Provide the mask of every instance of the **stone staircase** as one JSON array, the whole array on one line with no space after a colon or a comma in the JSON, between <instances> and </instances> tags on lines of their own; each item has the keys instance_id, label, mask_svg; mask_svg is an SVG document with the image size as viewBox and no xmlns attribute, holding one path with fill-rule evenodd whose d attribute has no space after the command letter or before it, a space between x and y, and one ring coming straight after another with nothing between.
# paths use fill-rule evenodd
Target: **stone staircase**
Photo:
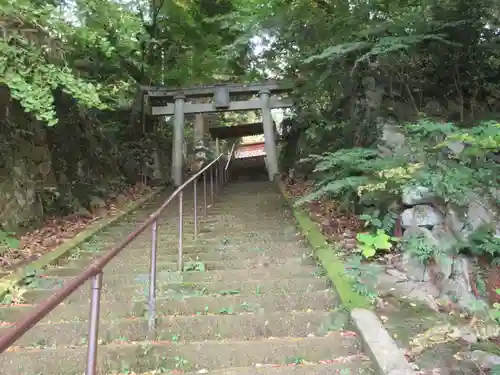
<instances>
[{"instance_id":1,"label":"stone staircase","mask_svg":"<svg viewBox=\"0 0 500 375\"><path fill-rule=\"evenodd\" d=\"M372 374L371 364L361 351L358 337L349 330L347 315L338 306L336 296L311 257L310 250L298 240L295 226L273 184L260 181L230 183L209 210L208 219L201 222L198 240L193 239L193 210L191 197L186 192L184 248L185 272L176 273L177 231L177 205L173 203L158 223L158 237L157 340L147 341L147 296L149 261L151 241L149 231L140 236L105 268L101 307L98 374L208 373L213 374ZM90 289L88 283L22 337L12 348L0 355L0 375L80 375L85 371ZM167 196L163 195L84 246L64 263L46 270L44 275L35 279L23 296L25 305L0 307L1 332L58 288L112 245L132 231L137 223L145 219Z\"/></svg>"}]
</instances>

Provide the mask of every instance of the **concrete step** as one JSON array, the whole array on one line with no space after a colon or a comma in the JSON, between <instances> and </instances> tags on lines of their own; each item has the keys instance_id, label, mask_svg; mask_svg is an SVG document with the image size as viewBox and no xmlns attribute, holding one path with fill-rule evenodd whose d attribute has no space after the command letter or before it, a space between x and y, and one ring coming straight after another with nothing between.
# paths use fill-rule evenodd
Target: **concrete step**
<instances>
[{"instance_id":1,"label":"concrete step","mask_svg":"<svg viewBox=\"0 0 500 375\"><path fill-rule=\"evenodd\" d=\"M254 268L270 266L303 265L316 265L315 260L307 254L299 254L302 256L292 257L267 255L261 252L259 248L251 251L245 259L240 259L235 255L214 254L209 256L201 254L195 255L184 255L184 263L186 267L193 266L199 262L203 262L206 270L209 271ZM118 259L110 263L105 269L105 274L121 273L126 272L132 274L149 272L150 259L146 258L131 263L126 259ZM84 268L89 265L92 261L74 261L65 266L61 266L48 268L44 271L44 275L50 276L71 277L77 275ZM170 255L170 262L166 262L162 260L158 261L157 266L158 272L170 272L177 271L177 267L176 256Z\"/></svg>"},{"instance_id":2,"label":"concrete step","mask_svg":"<svg viewBox=\"0 0 500 375\"><path fill-rule=\"evenodd\" d=\"M117 343L99 346L98 352L97 371L101 374L116 371L128 371L143 372L154 369L174 369L192 371L254 366L256 364L286 364L291 361L304 360L312 363L360 353L358 337L338 332L332 332L325 337L289 338L237 341L233 340L184 343L160 342ZM21 349L12 348L0 356L0 367L3 373L23 375L44 374L58 375L79 374L85 371L86 357L86 346L68 347Z\"/></svg>"},{"instance_id":3,"label":"concrete step","mask_svg":"<svg viewBox=\"0 0 500 375\"><path fill-rule=\"evenodd\" d=\"M208 209L207 222L209 223L214 222L218 223L225 222L248 220L249 224L258 224L260 219L264 223L269 223L276 227L276 222L272 222L275 220L284 221L291 221L292 215L288 213L278 212L284 209L281 207L273 207L273 213L262 213L254 207L246 206L236 206L234 207L226 207L218 209ZM160 221L166 224L177 225L178 219L178 215L170 214ZM192 211L183 212L184 220L191 222L194 220L194 210ZM204 213L203 210L198 211L198 218L202 222L204 222ZM240 212L245 212L245 216L243 218Z\"/></svg>"},{"instance_id":4,"label":"concrete step","mask_svg":"<svg viewBox=\"0 0 500 375\"><path fill-rule=\"evenodd\" d=\"M294 230L287 231L254 230L247 224L245 231L241 228L228 227L223 229L201 232L199 233L197 238L195 239L192 231L188 227L189 231L184 230L183 238L187 245L207 245L220 244L221 242L250 243L254 243L259 240L270 243L273 239L280 242L295 241L300 238ZM176 228L168 231L162 231L160 227L157 239L160 244L167 246L170 245L177 245L178 241L178 233ZM151 233L148 232L137 238L128 246L142 248L145 241L147 244L151 243ZM121 242L114 239L110 239L106 238L99 246L111 248Z\"/></svg>"},{"instance_id":5,"label":"concrete step","mask_svg":"<svg viewBox=\"0 0 500 375\"><path fill-rule=\"evenodd\" d=\"M209 253L184 253L183 257L183 261L186 267L192 267L194 263L202 262L207 270L224 270L231 269L252 268L275 265L282 265L288 263L311 265L316 264L310 253L307 253L302 249L287 248L285 252L275 250L265 252L262 248L252 247L242 254L235 251L221 251ZM105 267L105 274L130 272L131 274L149 272L150 262L150 255L145 251L137 257L130 257L123 254L116 258ZM95 256L95 258L79 259L70 261L65 265L47 268L42 275L59 276L75 276L99 256ZM157 258L157 269L164 271L177 271L177 255L172 253Z\"/></svg>"},{"instance_id":6,"label":"concrete step","mask_svg":"<svg viewBox=\"0 0 500 375\"><path fill-rule=\"evenodd\" d=\"M231 293L247 295L251 294L286 293L294 293L316 291L327 289L328 285L325 279L320 279L311 276L289 279L233 281L229 282L189 283L162 283L157 285L157 296L178 299L187 296L194 296ZM148 282L144 281L133 285L124 285L119 288L103 288L101 295L101 299L102 303L127 301L131 299L143 299L148 293ZM62 285L54 285L54 289L28 289L23 295L24 302L28 304L38 303L50 296L62 286ZM68 303L83 303L90 300L90 289L87 285L71 295L66 301Z\"/></svg>"},{"instance_id":7,"label":"concrete step","mask_svg":"<svg viewBox=\"0 0 500 375\"><path fill-rule=\"evenodd\" d=\"M324 311L296 312L285 313L281 312L267 313L234 313L230 305L213 314L209 311L193 316L158 316L156 330L158 339L170 341L194 341L235 339L250 340L272 337L292 337L323 336L329 333L329 329L336 318L334 313ZM71 322L62 323L53 322L38 324L26 333L21 339L16 342L16 346L41 348L48 347L73 346L80 346L85 344L88 333L88 322ZM99 338L103 343L144 341L148 337L148 323L146 318L129 318L110 321L100 321ZM0 335L10 328L1 327ZM334 327L338 329L343 327Z\"/></svg>"},{"instance_id":8,"label":"concrete step","mask_svg":"<svg viewBox=\"0 0 500 375\"><path fill-rule=\"evenodd\" d=\"M218 217L214 219L211 214L208 221L199 220L198 225L199 238L203 240L212 241L213 235L219 232L231 231L234 236L247 236L246 232L255 232L269 236L282 236L293 235L297 233L295 226L292 222L288 222L284 227L282 218L265 218L257 215L254 217L248 216L243 220L238 220L231 216ZM100 233L100 237L105 238L105 245L113 245L121 240L136 228L140 224L145 220L140 220L133 224L125 224ZM177 236L179 222L177 217L173 217L158 222L158 232L159 238ZM194 218L190 216L184 218L184 235L189 238L193 237L194 233ZM148 228L134 241L149 240L151 236L151 229Z\"/></svg>"},{"instance_id":9,"label":"concrete step","mask_svg":"<svg viewBox=\"0 0 500 375\"><path fill-rule=\"evenodd\" d=\"M204 261L218 261L238 259L252 259L264 256L279 258L302 256L305 254L310 254L312 251L298 242L276 242L260 243L256 241L253 243L240 244L230 242L225 245L221 243L210 245L191 246L187 245L182 245L183 257L186 261L190 259ZM146 262L149 263L151 249L143 245L143 248L126 248L113 260L109 264L110 267L123 262L133 265L137 262L142 263ZM65 261L59 262L59 266L67 265L71 268L83 268L91 262L105 255L105 251L97 252L79 252L75 253ZM159 244L157 251L157 262L177 262L177 245L172 245L166 246Z\"/></svg>"},{"instance_id":10,"label":"concrete step","mask_svg":"<svg viewBox=\"0 0 500 375\"><path fill-rule=\"evenodd\" d=\"M187 235L183 236L183 247L187 249L203 249L224 248L240 246L244 247L253 246L260 241L264 245L274 244L284 246L288 246L295 244L302 246L301 238L293 231L269 234L264 232L252 231L249 227L245 232L233 230L229 228L216 232L201 233L196 239ZM101 241L93 243L90 245L82 245L79 252L73 252L73 254L78 253L80 258L84 256L96 258L96 253L109 250L121 242L113 240L103 236ZM148 252L151 245L151 233L136 239L126 247L126 252ZM158 249L172 248L176 249L179 241L177 232L167 233L159 234L158 238Z\"/></svg>"},{"instance_id":11,"label":"concrete step","mask_svg":"<svg viewBox=\"0 0 500 375\"><path fill-rule=\"evenodd\" d=\"M337 302L337 298L334 292L330 290L317 291L319 292L280 294L250 295L240 295L194 296L177 300L161 297L157 298L157 312L166 315L191 315L207 311L216 313L228 307L235 313L254 312L284 312L314 310L323 310L328 311L334 308ZM101 319L110 320L128 317L145 317L147 313L147 299L135 301L131 300L124 302L111 302L101 305ZM51 312L42 322L87 322L89 315L89 304L83 304L73 303L61 305ZM5 323L17 321L20 317L33 310L34 305L15 305L9 306L1 305L0 310L0 321Z\"/></svg>"},{"instance_id":12,"label":"concrete step","mask_svg":"<svg viewBox=\"0 0 500 375\"><path fill-rule=\"evenodd\" d=\"M205 372L206 374L213 375L287 375L291 374L298 375L331 375L335 374L358 375L374 375L376 372L370 367L371 363L368 358L363 355L353 355L351 356L341 357L328 361L323 361L319 364L307 363L300 363L280 364L273 364L269 365L257 364L252 367L245 367L217 370ZM197 372L189 372L185 375L193 375Z\"/></svg>"},{"instance_id":13,"label":"concrete step","mask_svg":"<svg viewBox=\"0 0 500 375\"><path fill-rule=\"evenodd\" d=\"M254 268L221 270L213 271L197 271L181 272L161 271L157 273L157 281L158 285L163 283L180 282L192 283L217 281L218 282L230 282L234 280L268 280L280 278L284 278L307 277L313 275L317 268L309 266L301 266L298 262L295 264L290 264L285 267L270 265L266 267ZM111 273L105 277L104 282L105 287L117 287L125 285L133 285L139 283L143 283L149 280L149 272L145 273L136 273L132 274L128 272L126 273ZM59 285L70 280L70 277L47 277L40 280L41 283L47 285ZM204 263L192 264L192 267L204 267Z\"/></svg>"}]
</instances>

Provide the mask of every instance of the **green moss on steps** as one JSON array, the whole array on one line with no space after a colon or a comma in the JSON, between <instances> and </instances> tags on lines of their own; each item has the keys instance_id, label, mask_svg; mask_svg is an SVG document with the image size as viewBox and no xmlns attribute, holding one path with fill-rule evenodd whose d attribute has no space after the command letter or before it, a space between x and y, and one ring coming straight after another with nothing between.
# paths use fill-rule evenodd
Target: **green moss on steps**
<instances>
[{"instance_id":1,"label":"green moss on steps","mask_svg":"<svg viewBox=\"0 0 500 375\"><path fill-rule=\"evenodd\" d=\"M350 310L354 308L366 308L371 309L373 306L368 298L358 294L353 290L351 281L345 274L344 262L340 258L335 255L335 249L328 243L327 239L321 232L314 221L313 222L304 210L293 206L293 201L282 182L277 182L279 190L283 196L287 205L292 211L295 217L301 232L308 241L318 259L325 270L329 279L331 280L339 296L341 304L345 307Z\"/></svg>"},{"instance_id":2,"label":"green moss on steps","mask_svg":"<svg viewBox=\"0 0 500 375\"><path fill-rule=\"evenodd\" d=\"M9 275L0 279L0 300L8 293L11 288L19 284L29 275L50 265L55 263L60 259L68 255L73 249L97 234L114 223L138 208L164 190L163 188L154 189L150 194L125 206L120 212L113 216L106 218L100 220L91 225L86 229L50 252L45 254L35 261L28 264Z\"/></svg>"}]
</instances>

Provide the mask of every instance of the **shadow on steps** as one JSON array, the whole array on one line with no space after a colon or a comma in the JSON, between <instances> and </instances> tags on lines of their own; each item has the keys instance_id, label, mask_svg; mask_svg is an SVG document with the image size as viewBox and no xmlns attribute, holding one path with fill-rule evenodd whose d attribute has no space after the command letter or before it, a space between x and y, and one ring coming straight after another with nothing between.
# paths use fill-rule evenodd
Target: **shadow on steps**
<instances>
[{"instance_id":1,"label":"shadow on steps","mask_svg":"<svg viewBox=\"0 0 500 375\"><path fill-rule=\"evenodd\" d=\"M268 181L268 174L263 156L259 156L257 157L253 157L241 159L234 159L230 167L229 173L229 177L230 181Z\"/></svg>"}]
</instances>

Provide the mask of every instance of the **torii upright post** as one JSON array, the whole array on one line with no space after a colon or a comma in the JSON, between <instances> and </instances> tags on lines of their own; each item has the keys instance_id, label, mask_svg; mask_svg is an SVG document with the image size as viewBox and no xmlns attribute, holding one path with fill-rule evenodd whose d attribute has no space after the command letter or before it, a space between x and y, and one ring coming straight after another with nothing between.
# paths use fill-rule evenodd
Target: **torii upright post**
<instances>
[{"instance_id":1,"label":"torii upright post","mask_svg":"<svg viewBox=\"0 0 500 375\"><path fill-rule=\"evenodd\" d=\"M183 153L184 131L184 110L185 96L179 95L174 98L174 123L173 140L172 163L172 178L176 186L180 186L182 183L183 175L182 171L183 163Z\"/></svg>"},{"instance_id":2,"label":"torii upright post","mask_svg":"<svg viewBox=\"0 0 500 375\"><path fill-rule=\"evenodd\" d=\"M261 90L259 93L261 104L262 117L263 129L265 141L265 149L267 161L268 168L268 172L270 181L273 181L275 176L278 174L278 164L276 144L275 137L275 128L270 109L270 90Z\"/></svg>"},{"instance_id":3,"label":"torii upright post","mask_svg":"<svg viewBox=\"0 0 500 375\"><path fill-rule=\"evenodd\" d=\"M220 142L218 137L216 137L215 142L216 156L220 155Z\"/></svg>"}]
</instances>

